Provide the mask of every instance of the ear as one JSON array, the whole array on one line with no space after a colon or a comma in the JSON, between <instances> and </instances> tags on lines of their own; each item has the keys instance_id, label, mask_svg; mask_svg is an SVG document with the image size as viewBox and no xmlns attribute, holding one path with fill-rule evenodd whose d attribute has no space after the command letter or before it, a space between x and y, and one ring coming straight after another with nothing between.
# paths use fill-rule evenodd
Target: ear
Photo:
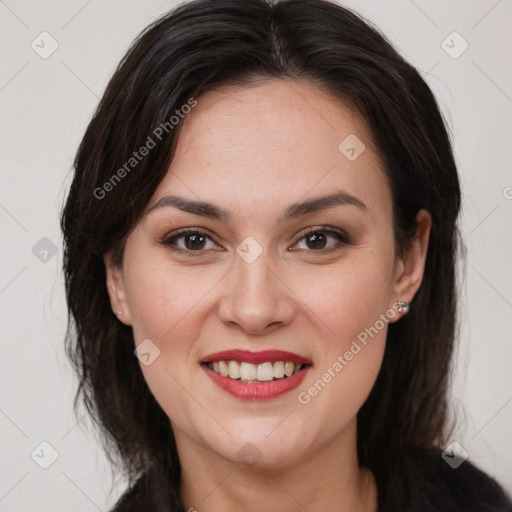
<instances>
[{"instance_id":1,"label":"ear","mask_svg":"<svg viewBox=\"0 0 512 512\"><path fill-rule=\"evenodd\" d=\"M393 304L397 301L411 302L420 286L423 278L431 228L432 220L430 213L423 209L418 212L416 219L416 232L413 240L410 246L397 261L395 269L392 296ZM398 320L401 316L397 316L394 321Z\"/></svg>"},{"instance_id":2,"label":"ear","mask_svg":"<svg viewBox=\"0 0 512 512\"><path fill-rule=\"evenodd\" d=\"M126 298L124 280L122 268L119 267L112 262L112 255L110 251L104 256L104 260L106 271L106 283L112 309L118 320L127 325L132 325L128 306Z\"/></svg>"}]
</instances>

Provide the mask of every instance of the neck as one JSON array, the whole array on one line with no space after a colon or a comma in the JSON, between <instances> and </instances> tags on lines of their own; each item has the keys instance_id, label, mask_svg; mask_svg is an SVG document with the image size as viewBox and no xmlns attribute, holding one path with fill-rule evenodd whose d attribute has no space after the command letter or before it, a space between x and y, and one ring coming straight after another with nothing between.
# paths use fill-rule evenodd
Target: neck
<instances>
[{"instance_id":1,"label":"neck","mask_svg":"<svg viewBox=\"0 0 512 512\"><path fill-rule=\"evenodd\" d=\"M358 465L356 442L356 419L336 438L326 445L312 449L293 465L282 467L269 467L248 466L222 458L217 454L193 441L178 429L174 429L181 466L182 479L180 491L185 510L207 510L211 512L238 512L242 510L278 510L282 512L290 512L300 510L335 510L339 512L375 512L377 508L377 489L372 473Z\"/></svg>"}]
</instances>

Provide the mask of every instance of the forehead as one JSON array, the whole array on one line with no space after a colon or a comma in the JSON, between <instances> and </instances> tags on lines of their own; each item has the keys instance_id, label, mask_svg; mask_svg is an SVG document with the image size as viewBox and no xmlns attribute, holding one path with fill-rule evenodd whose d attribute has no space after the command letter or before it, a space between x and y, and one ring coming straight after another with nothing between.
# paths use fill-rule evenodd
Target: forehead
<instances>
[{"instance_id":1,"label":"forehead","mask_svg":"<svg viewBox=\"0 0 512 512\"><path fill-rule=\"evenodd\" d=\"M281 202L289 204L307 195L320 195L341 189L360 198L363 202L390 201L388 184L378 156L374 150L369 131L358 113L315 85L307 82L272 80L247 86L227 87L205 93L199 97L197 106L184 119L170 171L156 191L153 202L167 193L179 194L192 198L198 198L236 209L257 205L267 209Z\"/></svg>"}]
</instances>

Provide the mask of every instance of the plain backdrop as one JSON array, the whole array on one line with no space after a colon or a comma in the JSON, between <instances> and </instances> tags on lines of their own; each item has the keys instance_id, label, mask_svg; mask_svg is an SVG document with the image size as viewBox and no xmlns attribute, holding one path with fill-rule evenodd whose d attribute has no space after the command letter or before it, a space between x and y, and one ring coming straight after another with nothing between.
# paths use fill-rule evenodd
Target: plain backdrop
<instances>
[{"instance_id":1,"label":"plain backdrop","mask_svg":"<svg viewBox=\"0 0 512 512\"><path fill-rule=\"evenodd\" d=\"M178 3L171 1L106 1L94 0L38 1L0 0L0 43L1 177L0 194L1 264L0 287L1 342L0 375L0 512L60 512L109 510L125 487L123 480L114 480L89 422L82 412L76 417L71 407L76 383L62 348L66 321L61 263L62 247L58 216L69 183L73 156L107 82L131 41L149 23ZM461 273L461 318L452 406L461 425L453 439L467 450L470 460L492 475L512 494L512 381L511 377L512 239L511 234L512 186L511 165L512 57L512 1L353 0L346 3L380 27L402 54L422 72L438 99L451 130L464 193L461 227L467 253Z\"/></svg>"}]
</instances>

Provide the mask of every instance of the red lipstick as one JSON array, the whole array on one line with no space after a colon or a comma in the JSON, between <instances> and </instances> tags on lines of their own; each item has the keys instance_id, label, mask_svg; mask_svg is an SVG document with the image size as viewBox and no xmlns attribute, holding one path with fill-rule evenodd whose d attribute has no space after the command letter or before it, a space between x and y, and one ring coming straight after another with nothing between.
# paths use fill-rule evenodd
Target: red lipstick
<instances>
[{"instance_id":1,"label":"red lipstick","mask_svg":"<svg viewBox=\"0 0 512 512\"><path fill-rule=\"evenodd\" d=\"M311 364L311 360L290 352L275 350L269 350L258 352L254 352L243 350L233 350L235 349L218 352L209 355L202 359L201 363L217 362L222 360L227 361L231 361L246 362L254 364L258 364L270 361L288 361L299 364Z\"/></svg>"},{"instance_id":2,"label":"red lipstick","mask_svg":"<svg viewBox=\"0 0 512 512\"><path fill-rule=\"evenodd\" d=\"M276 350L270 350L258 352L253 352L242 350L227 350L208 355L201 360L201 366L209 378L220 388L235 397L242 400L269 400L274 399L298 387L305 377L312 364L310 360L294 353ZM284 377L264 382L246 382L223 376L208 367L208 363L220 362L218 361L233 361L250 363L255 365L267 362L283 361L304 365L299 371L289 377Z\"/></svg>"}]
</instances>

